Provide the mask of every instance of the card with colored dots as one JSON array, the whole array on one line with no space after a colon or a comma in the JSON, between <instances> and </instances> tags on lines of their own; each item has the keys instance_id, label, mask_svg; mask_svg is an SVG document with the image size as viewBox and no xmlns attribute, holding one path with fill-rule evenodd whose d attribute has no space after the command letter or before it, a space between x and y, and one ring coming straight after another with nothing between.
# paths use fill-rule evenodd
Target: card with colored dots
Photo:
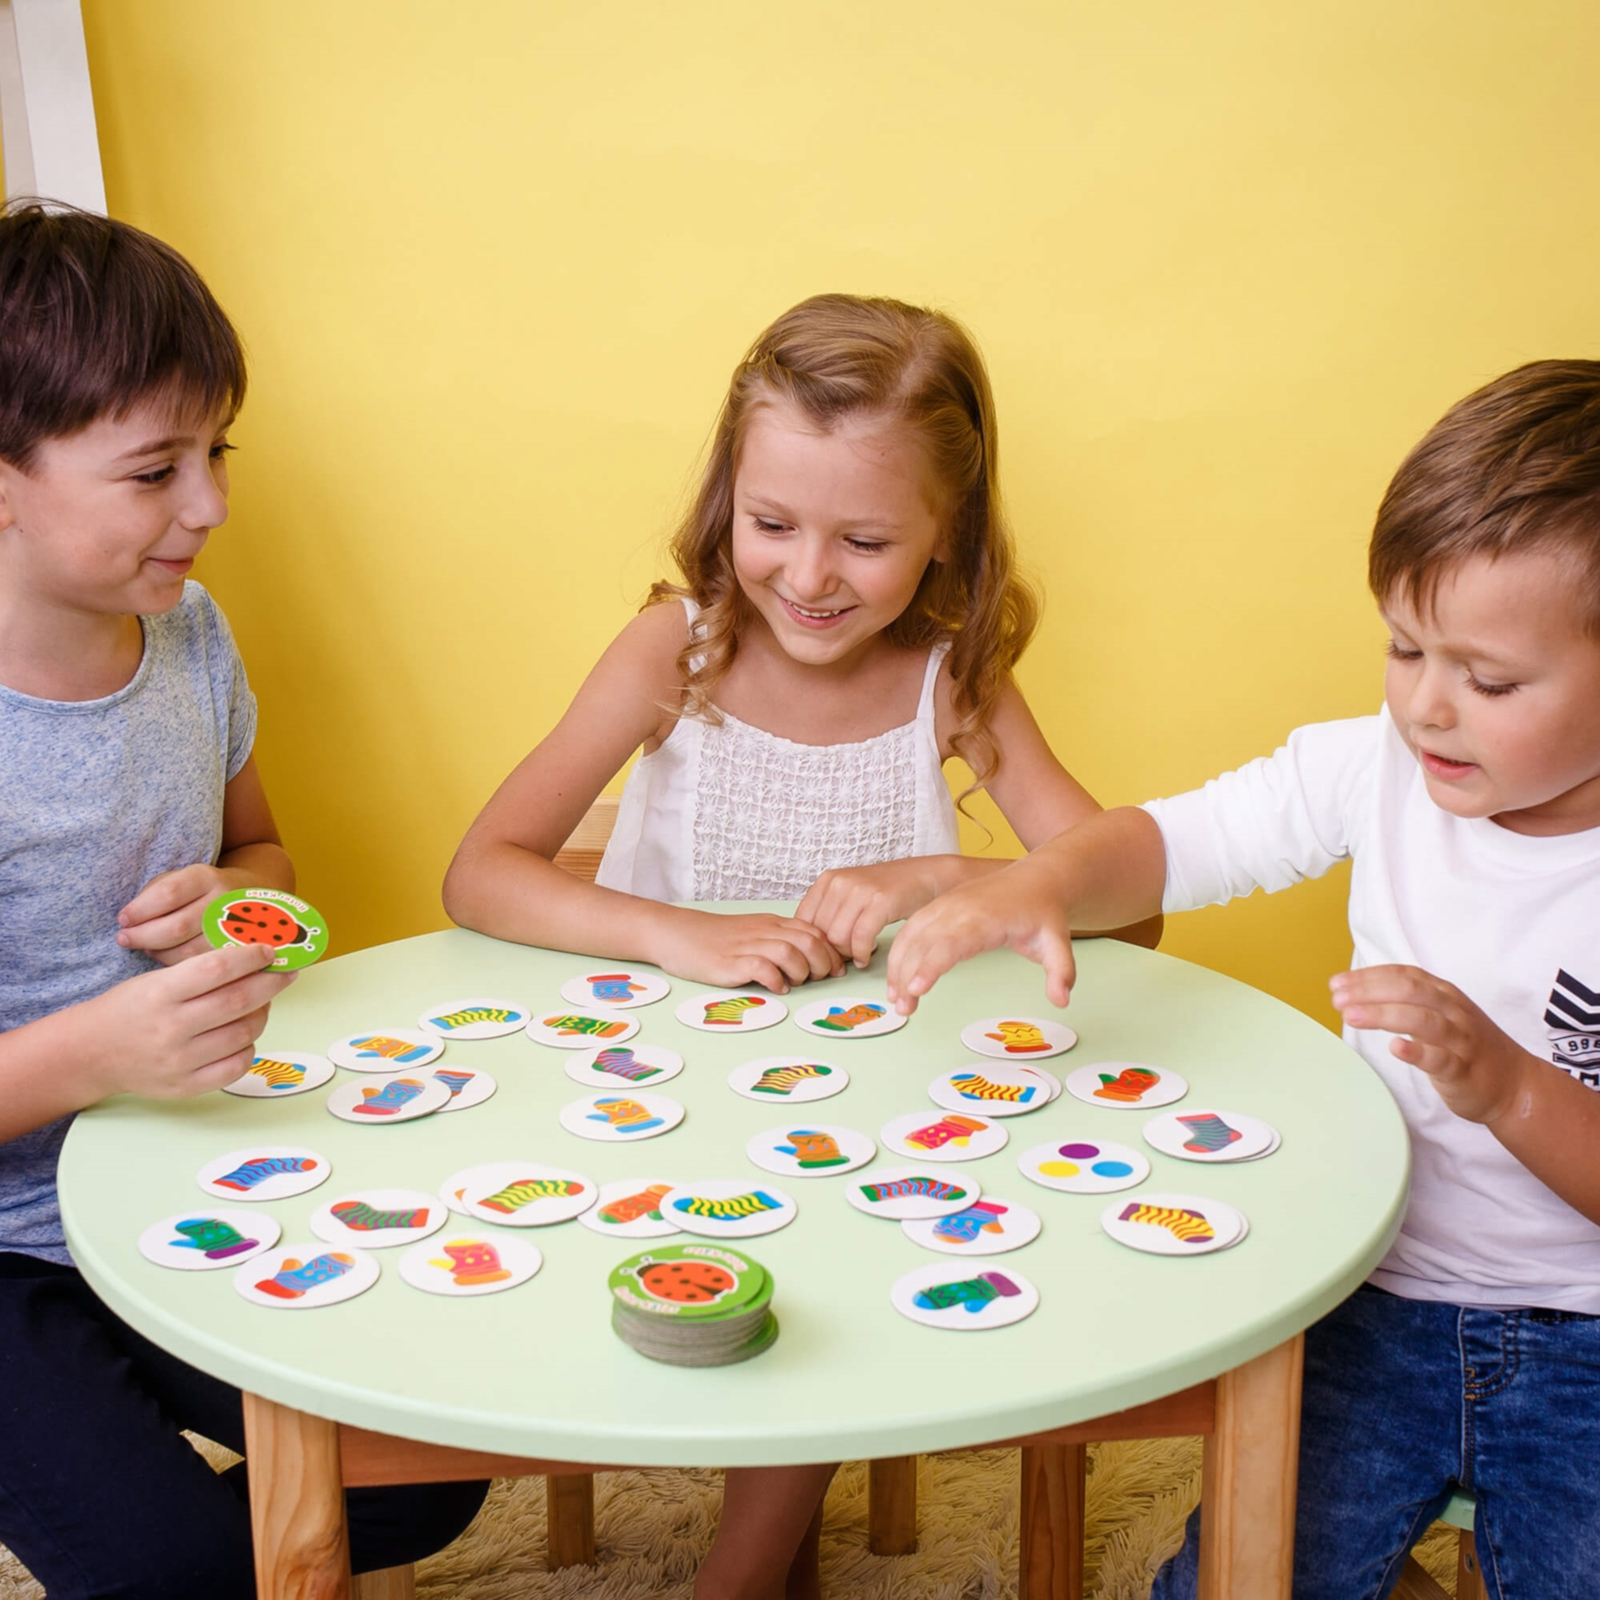
<instances>
[{"instance_id":1,"label":"card with colored dots","mask_svg":"<svg viewBox=\"0 0 1600 1600\"><path fill-rule=\"evenodd\" d=\"M794 1016L795 1024L803 1030L825 1039L861 1039L882 1036L899 1030L907 1024L909 1017L894 1011L883 997L841 996L812 1002L801 1008Z\"/></svg>"},{"instance_id":2,"label":"card with colored dots","mask_svg":"<svg viewBox=\"0 0 1600 1600\"><path fill-rule=\"evenodd\" d=\"M335 1066L326 1056L274 1051L256 1054L252 1064L240 1078L225 1086L222 1092L243 1098L284 1099L322 1086L334 1076Z\"/></svg>"},{"instance_id":3,"label":"card with colored dots","mask_svg":"<svg viewBox=\"0 0 1600 1600\"><path fill-rule=\"evenodd\" d=\"M200 1168L196 1181L204 1192L223 1201L270 1201L291 1197L319 1186L332 1174L329 1159L301 1146L259 1144L222 1155Z\"/></svg>"},{"instance_id":4,"label":"card with colored dots","mask_svg":"<svg viewBox=\"0 0 1600 1600\"><path fill-rule=\"evenodd\" d=\"M510 1035L525 1028L532 1014L528 1007L500 998L469 997L449 1001L421 1012L417 1025L426 1032L450 1040L482 1040Z\"/></svg>"},{"instance_id":5,"label":"card with colored dots","mask_svg":"<svg viewBox=\"0 0 1600 1600\"><path fill-rule=\"evenodd\" d=\"M685 1026L712 1034L734 1034L755 1032L781 1023L788 1016L788 1008L784 1001L770 994L744 990L722 990L698 993L681 1002L675 1010L676 1019Z\"/></svg>"},{"instance_id":6,"label":"card with colored dots","mask_svg":"<svg viewBox=\"0 0 1600 1600\"><path fill-rule=\"evenodd\" d=\"M529 1241L513 1237L451 1230L406 1252L398 1261L398 1274L408 1285L429 1293L454 1297L477 1297L516 1287L536 1276L543 1264L543 1253Z\"/></svg>"},{"instance_id":7,"label":"card with colored dots","mask_svg":"<svg viewBox=\"0 0 1600 1600\"><path fill-rule=\"evenodd\" d=\"M444 1043L436 1034L414 1029L361 1030L329 1044L326 1054L337 1067L359 1072L392 1074L402 1069L412 1069L428 1065L443 1055Z\"/></svg>"},{"instance_id":8,"label":"card with colored dots","mask_svg":"<svg viewBox=\"0 0 1600 1600\"><path fill-rule=\"evenodd\" d=\"M791 1177L817 1177L841 1175L866 1165L876 1156L876 1145L870 1137L849 1128L819 1123L787 1123L754 1135L745 1146L747 1159L765 1171Z\"/></svg>"},{"instance_id":9,"label":"card with colored dots","mask_svg":"<svg viewBox=\"0 0 1600 1600\"><path fill-rule=\"evenodd\" d=\"M804 1056L773 1056L742 1063L729 1074L728 1085L736 1093L750 1100L770 1104L795 1104L824 1100L840 1093L849 1085L849 1076L843 1067Z\"/></svg>"},{"instance_id":10,"label":"card with colored dots","mask_svg":"<svg viewBox=\"0 0 1600 1600\"><path fill-rule=\"evenodd\" d=\"M903 1221L901 1227L906 1236L919 1246L946 1254L966 1256L1006 1253L1025 1247L1037 1238L1042 1228L1041 1218L1032 1209L1016 1202L987 1195L960 1211L937 1219Z\"/></svg>"},{"instance_id":11,"label":"card with colored dots","mask_svg":"<svg viewBox=\"0 0 1600 1600\"><path fill-rule=\"evenodd\" d=\"M561 999L574 1006L613 1010L638 1008L658 1002L670 992L671 986L667 979L657 972L613 966L597 966L563 982L560 991Z\"/></svg>"},{"instance_id":12,"label":"card with colored dots","mask_svg":"<svg viewBox=\"0 0 1600 1600\"><path fill-rule=\"evenodd\" d=\"M327 1110L334 1116L357 1125L375 1126L405 1122L432 1114L449 1102L451 1095L449 1086L424 1069L366 1081L346 1081L331 1091L326 1102Z\"/></svg>"},{"instance_id":13,"label":"card with colored dots","mask_svg":"<svg viewBox=\"0 0 1600 1600\"><path fill-rule=\"evenodd\" d=\"M614 1012L567 1008L534 1012L524 1031L537 1043L569 1050L590 1050L597 1046L622 1044L640 1032L639 1019Z\"/></svg>"},{"instance_id":14,"label":"card with colored dots","mask_svg":"<svg viewBox=\"0 0 1600 1600\"><path fill-rule=\"evenodd\" d=\"M679 1101L664 1095L628 1090L603 1092L568 1103L557 1113L561 1126L578 1137L599 1142L631 1143L665 1134L683 1122L686 1110Z\"/></svg>"},{"instance_id":15,"label":"card with colored dots","mask_svg":"<svg viewBox=\"0 0 1600 1600\"><path fill-rule=\"evenodd\" d=\"M314 1309L352 1299L376 1284L381 1273L377 1258L360 1249L345 1247L332 1248L319 1241L277 1247L237 1270L232 1280L235 1290L249 1302L272 1309Z\"/></svg>"},{"instance_id":16,"label":"card with colored dots","mask_svg":"<svg viewBox=\"0 0 1600 1600\"><path fill-rule=\"evenodd\" d=\"M721 1239L751 1237L776 1231L788 1225L799 1212L794 1199L766 1181L730 1180L706 1180L677 1186L662 1199L662 1214L684 1231L709 1238Z\"/></svg>"},{"instance_id":17,"label":"card with colored dots","mask_svg":"<svg viewBox=\"0 0 1600 1600\"><path fill-rule=\"evenodd\" d=\"M445 1085L449 1091L449 1099L438 1108L441 1113L455 1112L472 1108L485 1102L495 1094L498 1087L497 1080L490 1074L480 1069L470 1069L451 1064L430 1066L424 1074Z\"/></svg>"},{"instance_id":18,"label":"card with colored dots","mask_svg":"<svg viewBox=\"0 0 1600 1600\"><path fill-rule=\"evenodd\" d=\"M214 898L202 911L202 931L209 944L219 949L231 945L265 945L276 952L270 964L271 969L294 970L309 966L326 954L329 938L324 917L306 901L284 891L258 888L227 892Z\"/></svg>"},{"instance_id":19,"label":"card with colored dots","mask_svg":"<svg viewBox=\"0 0 1600 1600\"><path fill-rule=\"evenodd\" d=\"M434 1234L449 1219L449 1211L438 1197L410 1189L385 1188L360 1190L339 1197L314 1211L309 1221L310 1230L320 1239L333 1245L351 1245L367 1249L387 1248L413 1243Z\"/></svg>"},{"instance_id":20,"label":"card with colored dots","mask_svg":"<svg viewBox=\"0 0 1600 1600\"><path fill-rule=\"evenodd\" d=\"M621 1091L636 1087L641 1088L654 1087L678 1076L684 1069L683 1056L663 1046L636 1043L620 1045L604 1045L569 1056L563 1063L565 1073L572 1081L586 1086Z\"/></svg>"},{"instance_id":21,"label":"card with colored dots","mask_svg":"<svg viewBox=\"0 0 1600 1600\"><path fill-rule=\"evenodd\" d=\"M1225 1249L1243 1239L1249 1227L1242 1213L1223 1202L1187 1194L1145 1193L1112 1203L1101 1215L1101 1227L1116 1241L1143 1252L1171 1256L1198 1255Z\"/></svg>"},{"instance_id":22,"label":"card with colored dots","mask_svg":"<svg viewBox=\"0 0 1600 1600\"><path fill-rule=\"evenodd\" d=\"M1041 1109L1055 1098L1048 1080L1030 1068L1009 1064L1001 1066L985 1061L944 1074L929 1085L929 1095L935 1104L949 1110L974 1112L991 1117L1006 1117L1022 1115Z\"/></svg>"},{"instance_id":23,"label":"card with colored dots","mask_svg":"<svg viewBox=\"0 0 1600 1600\"><path fill-rule=\"evenodd\" d=\"M966 1173L946 1172L915 1166L877 1168L853 1175L844 1190L849 1205L865 1214L893 1220L928 1220L950 1215L968 1208L981 1197L981 1185Z\"/></svg>"},{"instance_id":24,"label":"card with colored dots","mask_svg":"<svg viewBox=\"0 0 1600 1600\"><path fill-rule=\"evenodd\" d=\"M1003 1123L968 1112L931 1110L910 1113L891 1120L879 1132L885 1146L897 1154L918 1161L957 1162L979 1159L995 1153L1007 1144L1009 1136Z\"/></svg>"},{"instance_id":25,"label":"card with colored dots","mask_svg":"<svg viewBox=\"0 0 1600 1600\"><path fill-rule=\"evenodd\" d=\"M1224 1164L1247 1160L1270 1153L1280 1140L1276 1129L1260 1119L1235 1112L1203 1109L1161 1114L1145 1123L1141 1131L1145 1142L1159 1152L1184 1160Z\"/></svg>"},{"instance_id":26,"label":"card with colored dots","mask_svg":"<svg viewBox=\"0 0 1600 1600\"><path fill-rule=\"evenodd\" d=\"M214 1208L181 1212L150 1226L141 1234L137 1245L143 1257L159 1266L186 1271L202 1271L236 1266L270 1249L281 1238L280 1224L268 1214Z\"/></svg>"},{"instance_id":27,"label":"card with colored dots","mask_svg":"<svg viewBox=\"0 0 1600 1600\"><path fill-rule=\"evenodd\" d=\"M674 1184L664 1180L624 1179L603 1184L596 1205L578 1218L581 1225L598 1234L623 1239L637 1239L663 1237L679 1233L677 1225L667 1220L661 1208L663 1200Z\"/></svg>"},{"instance_id":28,"label":"card with colored dots","mask_svg":"<svg viewBox=\"0 0 1600 1600\"><path fill-rule=\"evenodd\" d=\"M598 1184L582 1174L530 1161L489 1163L470 1168L446 1181L446 1200L453 1194L462 1214L484 1222L513 1227L545 1226L566 1221L588 1210L598 1200Z\"/></svg>"},{"instance_id":29,"label":"card with colored dots","mask_svg":"<svg viewBox=\"0 0 1600 1600\"><path fill-rule=\"evenodd\" d=\"M975 1053L993 1058L1014 1061L1041 1060L1066 1052L1077 1044L1078 1036L1072 1029L1060 1023L1039 1018L1000 1016L980 1020L963 1027L960 1037L964 1046Z\"/></svg>"},{"instance_id":30,"label":"card with colored dots","mask_svg":"<svg viewBox=\"0 0 1600 1600\"><path fill-rule=\"evenodd\" d=\"M1067 1193L1090 1194L1107 1193L1137 1185L1150 1175L1150 1162L1141 1152L1126 1145L1103 1140L1070 1139L1056 1140L1030 1148L1017 1159L1020 1173L1041 1186Z\"/></svg>"},{"instance_id":31,"label":"card with colored dots","mask_svg":"<svg viewBox=\"0 0 1600 1600\"><path fill-rule=\"evenodd\" d=\"M1039 1293L1029 1280L1008 1266L985 1259L960 1264L937 1262L918 1267L895 1282L889 1295L896 1310L911 1320L932 1327L958 1331L979 1331L1004 1326L1023 1320L1039 1307Z\"/></svg>"},{"instance_id":32,"label":"card with colored dots","mask_svg":"<svg viewBox=\"0 0 1600 1600\"><path fill-rule=\"evenodd\" d=\"M1148 1109L1179 1101L1189 1092L1186 1080L1173 1071L1140 1063L1114 1061L1096 1063L1078 1068L1063 1081L1067 1093L1088 1104L1116 1109Z\"/></svg>"}]
</instances>

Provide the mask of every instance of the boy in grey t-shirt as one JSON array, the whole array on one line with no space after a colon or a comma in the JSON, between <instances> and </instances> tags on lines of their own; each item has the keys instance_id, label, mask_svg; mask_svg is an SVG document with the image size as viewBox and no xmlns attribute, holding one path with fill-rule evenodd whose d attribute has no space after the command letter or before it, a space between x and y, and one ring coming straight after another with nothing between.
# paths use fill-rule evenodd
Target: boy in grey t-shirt
<instances>
[{"instance_id":1,"label":"boy in grey t-shirt","mask_svg":"<svg viewBox=\"0 0 1600 1600\"><path fill-rule=\"evenodd\" d=\"M28 202L0 216L0 1537L58 1600L87 1595L246 1597L256 1594L243 1474L214 1475L181 1435L185 1427L242 1450L239 1392L168 1356L113 1316L69 1264L55 1190L56 1157L73 1113L115 1092L175 1098L221 1088L249 1067L269 1002L289 980L267 971L265 947L208 948L199 928L205 903L228 888L295 886L252 757L256 708L225 620L204 590L185 576L227 509L226 434L245 392L245 364L235 331L191 266L152 237L103 218ZM355 1491L349 1499L356 1571L409 1563L453 1539L478 1508L484 1484Z\"/></svg>"}]
</instances>

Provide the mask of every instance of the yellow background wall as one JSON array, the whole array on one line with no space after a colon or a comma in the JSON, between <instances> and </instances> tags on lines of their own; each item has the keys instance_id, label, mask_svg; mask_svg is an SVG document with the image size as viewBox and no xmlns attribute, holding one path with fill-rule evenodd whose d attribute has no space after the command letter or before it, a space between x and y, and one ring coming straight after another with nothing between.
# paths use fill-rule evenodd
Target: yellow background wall
<instances>
[{"instance_id":1,"label":"yellow background wall","mask_svg":"<svg viewBox=\"0 0 1600 1600\"><path fill-rule=\"evenodd\" d=\"M1109 804L1175 790L1273 747L1295 723L1376 708L1383 638L1363 588L1363 545L1382 486L1405 450L1450 401L1501 369L1541 354L1600 354L1595 271L1600 15L1588 1L1502 5L1435 0L1008 2L812 0L773 6L598 0L83 1L111 209L170 240L196 261L244 332L253 356L253 394L236 432L234 513L200 570L233 619L263 707L259 759L303 880L346 948L443 925L436 889L455 842L500 776L540 737L647 586L734 360L764 322L807 293L838 288L937 303L969 322L989 357L999 402L1006 484L1026 558L1048 592L1047 623L1021 678L1063 759ZM1326 1015L1324 979L1347 955L1341 874L1316 886L1179 920L1166 944Z\"/></svg>"}]
</instances>

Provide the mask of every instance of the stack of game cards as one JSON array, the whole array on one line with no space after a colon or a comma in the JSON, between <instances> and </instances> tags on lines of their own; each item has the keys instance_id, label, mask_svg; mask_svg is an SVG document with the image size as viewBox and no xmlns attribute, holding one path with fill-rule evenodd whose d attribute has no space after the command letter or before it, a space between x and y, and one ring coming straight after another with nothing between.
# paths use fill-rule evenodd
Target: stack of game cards
<instances>
[{"instance_id":1,"label":"stack of game cards","mask_svg":"<svg viewBox=\"0 0 1600 1600\"><path fill-rule=\"evenodd\" d=\"M775 1341L779 1329L771 1310L773 1280L766 1269L743 1254L713 1243L665 1245L628 1258L614 1269L608 1280L613 1299L612 1329L629 1346L650 1359L689 1367L710 1367L740 1362L761 1353Z\"/></svg>"}]
</instances>

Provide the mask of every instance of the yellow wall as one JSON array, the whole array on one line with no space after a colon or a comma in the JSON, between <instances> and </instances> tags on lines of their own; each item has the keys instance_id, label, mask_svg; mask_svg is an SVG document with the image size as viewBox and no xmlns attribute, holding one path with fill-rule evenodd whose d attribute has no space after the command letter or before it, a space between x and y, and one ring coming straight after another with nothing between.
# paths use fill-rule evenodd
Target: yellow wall
<instances>
[{"instance_id":1,"label":"yellow wall","mask_svg":"<svg viewBox=\"0 0 1600 1600\"><path fill-rule=\"evenodd\" d=\"M1405 449L1451 400L1497 371L1539 354L1594 354L1599 15L1587 0L1496 6L1366 0L973 4L968 0L814 0L766 5L591 0L83 1L112 210L168 238L195 259L245 333L254 361L253 395L238 429L233 519L201 571L231 614L263 706L260 760L306 888L347 947L442 925L436 887L457 838L502 773L539 738L660 567L660 545L737 354L772 315L811 291L845 289L939 303L970 323L991 360L1003 427L1005 476L1025 555L1049 593L1046 628L1024 666L1023 684L1066 762L1108 803L1179 789L1273 746L1295 723L1375 708L1382 638L1362 586L1363 544L1381 488ZM1346 950L1341 880L1180 920L1166 947L1237 973L1315 1011Z\"/></svg>"}]
</instances>

